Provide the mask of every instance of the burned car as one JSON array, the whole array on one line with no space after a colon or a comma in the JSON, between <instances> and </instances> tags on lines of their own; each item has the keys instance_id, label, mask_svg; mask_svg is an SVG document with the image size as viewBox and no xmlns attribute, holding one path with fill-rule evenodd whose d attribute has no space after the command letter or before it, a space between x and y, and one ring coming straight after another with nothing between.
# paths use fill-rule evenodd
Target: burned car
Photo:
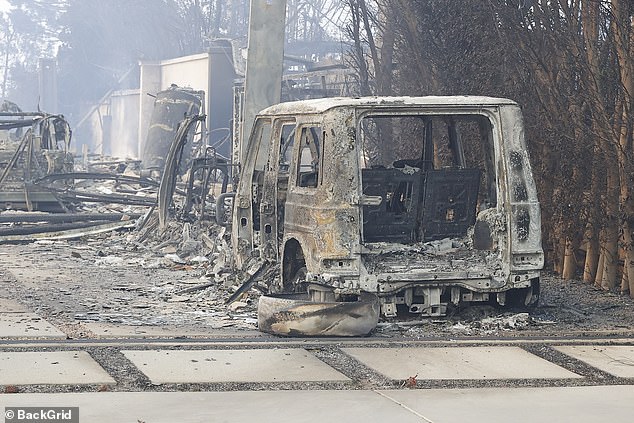
<instances>
[{"instance_id":1,"label":"burned car","mask_svg":"<svg viewBox=\"0 0 634 423\"><path fill-rule=\"evenodd\" d=\"M234 198L232 232L235 266L243 269L257 267L256 262L272 263L280 269L280 276L271 287L272 291L305 292L312 302L354 302L369 292L378 299L381 314L389 318L401 313L429 316L445 315L448 306L464 303L485 302L531 306L538 301L540 273L543 263L540 208L524 139L523 121L520 107L511 100L476 96L396 97L332 98L283 103L265 109L257 116Z\"/></svg>"},{"instance_id":2,"label":"burned car","mask_svg":"<svg viewBox=\"0 0 634 423\"><path fill-rule=\"evenodd\" d=\"M63 211L66 207L54 194L37 186L34 182L43 177L73 171L74 159L69 150L72 132L68 123L63 116L39 112L22 112L16 105L5 100L0 107L0 203L3 209L16 209L48 211Z\"/></svg>"}]
</instances>

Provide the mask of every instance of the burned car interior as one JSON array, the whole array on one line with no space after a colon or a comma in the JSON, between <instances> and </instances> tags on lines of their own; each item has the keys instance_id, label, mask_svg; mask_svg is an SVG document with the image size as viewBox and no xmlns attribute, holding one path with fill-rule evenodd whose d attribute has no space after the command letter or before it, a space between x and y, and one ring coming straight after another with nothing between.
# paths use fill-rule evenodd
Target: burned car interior
<instances>
[{"instance_id":1,"label":"burned car interior","mask_svg":"<svg viewBox=\"0 0 634 423\"><path fill-rule=\"evenodd\" d=\"M481 179L484 172L486 181L486 169L491 170L492 164L485 165L486 157L477 158L471 153L468 161L464 154L470 143L492 148L491 143L486 141L490 136L490 131L483 117L466 116L462 120L453 115L449 118L441 116L429 117L420 116L404 117L374 116L365 118L361 124L363 134L365 163L362 169L362 188L364 197L373 199L373 204L363 206L363 233L365 242L392 242L408 244L445 238L466 236L468 228L474 224L478 204L495 204L495 184L479 198Z\"/></svg>"}]
</instances>

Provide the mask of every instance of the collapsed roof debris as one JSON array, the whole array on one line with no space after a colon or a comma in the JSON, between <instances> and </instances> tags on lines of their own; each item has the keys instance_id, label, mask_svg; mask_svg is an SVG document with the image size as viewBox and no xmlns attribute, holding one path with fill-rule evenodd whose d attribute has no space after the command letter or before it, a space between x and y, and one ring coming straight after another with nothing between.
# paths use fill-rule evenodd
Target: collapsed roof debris
<instances>
[{"instance_id":1,"label":"collapsed roof debris","mask_svg":"<svg viewBox=\"0 0 634 423\"><path fill-rule=\"evenodd\" d=\"M72 172L68 173L48 175L33 182L33 183L42 189L53 193L59 198L73 203L80 202L111 203L144 206L156 206L156 195L150 190L158 187L160 183L148 178L117 174L85 172ZM70 186L81 187L77 182L82 180L86 181L93 180L109 180L113 182L110 187L103 185L97 186L97 192L91 192L79 189L71 189ZM55 187L55 181L68 181L65 188ZM139 184L142 188L133 189L130 185Z\"/></svg>"},{"instance_id":2,"label":"collapsed roof debris","mask_svg":"<svg viewBox=\"0 0 634 423\"><path fill-rule=\"evenodd\" d=\"M36 187L39 192L49 193L67 213L27 213L9 209L0 214L0 243L27 241L37 239L70 239L117 229L130 228L136 225L135 220L144 215L149 207L156 206L156 190L158 183L149 179L132 176L89 172L67 172L47 175L31 182L30 186Z\"/></svg>"},{"instance_id":3,"label":"collapsed roof debris","mask_svg":"<svg viewBox=\"0 0 634 423\"><path fill-rule=\"evenodd\" d=\"M6 226L0 226L0 242L23 241L41 239L61 239L76 238L87 235L133 226L134 222L130 219L138 218L138 214L129 215L121 213L84 213L50 214L39 213L35 214L11 213L2 213L0 217L0 224L10 224Z\"/></svg>"}]
</instances>

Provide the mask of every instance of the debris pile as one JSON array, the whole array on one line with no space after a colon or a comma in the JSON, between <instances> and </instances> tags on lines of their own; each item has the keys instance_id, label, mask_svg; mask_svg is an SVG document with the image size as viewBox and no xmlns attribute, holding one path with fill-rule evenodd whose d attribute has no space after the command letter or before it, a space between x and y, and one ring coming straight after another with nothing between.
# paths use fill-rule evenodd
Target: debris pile
<instances>
[{"instance_id":1,"label":"debris pile","mask_svg":"<svg viewBox=\"0 0 634 423\"><path fill-rule=\"evenodd\" d=\"M366 244L370 254L363 255L364 263L369 273L378 273L399 271L404 272L416 269L430 271L446 272L467 269L473 272L493 272L500 269L500 262L497 256L498 252L477 250L468 247L469 236L462 238L447 238L408 245L383 242L370 243Z\"/></svg>"},{"instance_id":2,"label":"debris pile","mask_svg":"<svg viewBox=\"0 0 634 423\"><path fill-rule=\"evenodd\" d=\"M525 312L519 313L499 313L492 310L495 314L485 317L475 318L469 321L460 321L453 323L447 322L447 328L449 332L458 335L476 335L480 336L489 335L499 335L502 333L511 331L516 332L526 331L555 323L554 321L544 320Z\"/></svg>"}]
</instances>

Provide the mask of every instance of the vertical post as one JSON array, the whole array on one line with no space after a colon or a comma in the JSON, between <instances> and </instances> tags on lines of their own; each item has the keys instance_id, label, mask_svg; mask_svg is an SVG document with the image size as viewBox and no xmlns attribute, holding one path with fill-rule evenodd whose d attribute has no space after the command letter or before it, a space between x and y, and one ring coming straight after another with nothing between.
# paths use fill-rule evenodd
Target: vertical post
<instances>
[{"instance_id":1,"label":"vertical post","mask_svg":"<svg viewBox=\"0 0 634 423\"><path fill-rule=\"evenodd\" d=\"M154 98L147 94L156 95L161 89L161 66L159 62L145 61L139 61L140 68L139 115L137 157L142 158L149 125L154 105Z\"/></svg>"},{"instance_id":2,"label":"vertical post","mask_svg":"<svg viewBox=\"0 0 634 423\"><path fill-rule=\"evenodd\" d=\"M228 128L232 119L232 105L227 100L232 98L233 94L233 83L236 76L233 64L231 46L229 42L220 40L212 42L209 52L208 72L209 72L207 104L209 138L207 141L209 145L215 145L225 138L230 132L221 129ZM217 149L218 153L226 157L230 157L231 143L226 143Z\"/></svg>"},{"instance_id":3,"label":"vertical post","mask_svg":"<svg viewBox=\"0 0 634 423\"><path fill-rule=\"evenodd\" d=\"M89 153L87 144L82 144L82 162L84 171L89 171L88 166L88 153Z\"/></svg>"},{"instance_id":4,"label":"vertical post","mask_svg":"<svg viewBox=\"0 0 634 423\"><path fill-rule=\"evenodd\" d=\"M243 120L241 127L239 142L240 151L239 155L241 164L245 160L247 148L247 142L257 113L264 108L280 102L283 64L286 4L286 0L251 0L246 72L245 79L245 98Z\"/></svg>"},{"instance_id":5,"label":"vertical post","mask_svg":"<svg viewBox=\"0 0 634 423\"><path fill-rule=\"evenodd\" d=\"M53 114L58 114L57 71L56 59L44 58L39 58L39 107L42 111Z\"/></svg>"}]
</instances>

